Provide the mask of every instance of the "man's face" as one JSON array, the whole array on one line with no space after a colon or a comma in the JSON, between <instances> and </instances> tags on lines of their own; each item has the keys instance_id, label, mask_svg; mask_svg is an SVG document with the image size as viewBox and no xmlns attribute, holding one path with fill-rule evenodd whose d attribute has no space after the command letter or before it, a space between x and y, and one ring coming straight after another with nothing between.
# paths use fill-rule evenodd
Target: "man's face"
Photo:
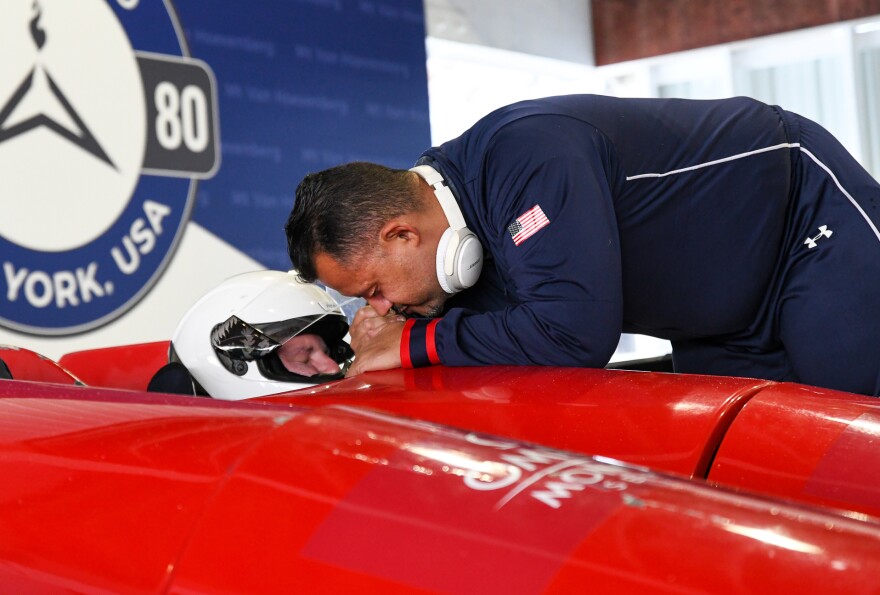
<instances>
[{"instance_id":1,"label":"man's face","mask_svg":"<svg viewBox=\"0 0 880 595\"><path fill-rule=\"evenodd\" d=\"M447 295L440 286L436 276L434 255L428 250L412 250L404 244L381 247L372 255L360 258L346 266L324 253L319 253L315 259L316 269L319 280L344 295L363 297L382 317L393 310L405 315L416 314L435 318L441 314Z\"/></svg>"},{"instance_id":2,"label":"man's face","mask_svg":"<svg viewBox=\"0 0 880 595\"><path fill-rule=\"evenodd\" d=\"M300 334L290 339L278 348L278 355L283 364L288 371L305 376L311 376L319 374L334 374L339 372L340 367L327 353L327 346L325 342L320 336L312 334Z\"/></svg>"}]
</instances>

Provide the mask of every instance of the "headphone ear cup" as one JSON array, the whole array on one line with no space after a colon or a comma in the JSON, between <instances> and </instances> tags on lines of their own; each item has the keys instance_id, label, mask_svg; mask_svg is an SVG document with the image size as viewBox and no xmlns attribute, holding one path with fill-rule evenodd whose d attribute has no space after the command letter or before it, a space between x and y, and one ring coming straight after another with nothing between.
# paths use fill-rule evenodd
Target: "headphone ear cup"
<instances>
[{"instance_id":1,"label":"headphone ear cup","mask_svg":"<svg viewBox=\"0 0 880 595\"><path fill-rule=\"evenodd\" d=\"M483 261L483 251L482 246L477 237L469 229L465 228L457 232L462 236L459 241L455 258L455 268L454 272L455 282L459 290L466 289L476 284L481 272Z\"/></svg>"},{"instance_id":2,"label":"headphone ear cup","mask_svg":"<svg viewBox=\"0 0 880 595\"><path fill-rule=\"evenodd\" d=\"M454 276L448 276L445 271L445 263L448 252L450 248L450 243L455 232L451 228L447 228L441 237L436 254L436 274L441 287L447 294L454 294L457 290L453 288L453 284Z\"/></svg>"},{"instance_id":3,"label":"headphone ear cup","mask_svg":"<svg viewBox=\"0 0 880 595\"><path fill-rule=\"evenodd\" d=\"M450 295L473 286L479 278L482 266L483 256L482 246L476 236L466 228L456 231L451 228L447 228L441 237L436 254L436 271L439 283L444 291ZM448 259L452 265L452 273L448 275L445 266Z\"/></svg>"}]
</instances>

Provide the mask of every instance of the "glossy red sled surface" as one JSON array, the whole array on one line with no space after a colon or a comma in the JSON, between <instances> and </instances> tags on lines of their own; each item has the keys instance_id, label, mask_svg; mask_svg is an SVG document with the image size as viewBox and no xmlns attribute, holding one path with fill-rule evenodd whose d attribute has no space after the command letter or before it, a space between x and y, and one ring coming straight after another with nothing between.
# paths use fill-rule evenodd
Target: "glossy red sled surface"
<instances>
[{"instance_id":1,"label":"glossy red sled surface","mask_svg":"<svg viewBox=\"0 0 880 595\"><path fill-rule=\"evenodd\" d=\"M0 473L11 480L0 483L0 583L10 592L64 591L99 592L379 592L520 593L577 591L762 593L797 592L849 593L872 592L880 582L880 530L876 524L736 494L695 482L599 459L356 408L272 406L0 380Z\"/></svg>"}]
</instances>

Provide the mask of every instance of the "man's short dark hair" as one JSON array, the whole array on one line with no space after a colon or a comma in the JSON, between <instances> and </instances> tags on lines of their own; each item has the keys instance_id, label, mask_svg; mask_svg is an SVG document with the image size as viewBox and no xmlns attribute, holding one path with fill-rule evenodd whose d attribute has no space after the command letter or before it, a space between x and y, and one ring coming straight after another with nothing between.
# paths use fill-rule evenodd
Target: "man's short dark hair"
<instances>
[{"instance_id":1,"label":"man's short dark hair","mask_svg":"<svg viewBox=\"0 0 880 595\"><path fill-rule=\"evenodd\" d=\"M297 187L294 205L285 226L289 255L293 266L304 280L312 282L318 278L313 257L322 252L345 265L355 256L369 254L381 228L390 219L405 213L419 210L420 206L417 177L406 170L398 170L371 163L355 162L307 175Z\"/></svg>"}]
</instances>

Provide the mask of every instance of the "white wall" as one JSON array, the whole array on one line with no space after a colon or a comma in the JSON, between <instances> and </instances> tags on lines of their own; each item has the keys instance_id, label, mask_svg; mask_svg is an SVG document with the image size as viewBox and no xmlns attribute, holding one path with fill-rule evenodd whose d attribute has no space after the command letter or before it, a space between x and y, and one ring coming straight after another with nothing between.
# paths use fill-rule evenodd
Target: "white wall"
<instances>
[{"instance_id":1,"label":"white wall","mask_svg":"<svg viewBox=\"0 0 880 595\"><path fill-rule=\"evenodd\" d=\"M584 0L424 0L427 36L472 45L477 45L588 65L594 64L590 1Z\"/></svg>"}]
</instances>

